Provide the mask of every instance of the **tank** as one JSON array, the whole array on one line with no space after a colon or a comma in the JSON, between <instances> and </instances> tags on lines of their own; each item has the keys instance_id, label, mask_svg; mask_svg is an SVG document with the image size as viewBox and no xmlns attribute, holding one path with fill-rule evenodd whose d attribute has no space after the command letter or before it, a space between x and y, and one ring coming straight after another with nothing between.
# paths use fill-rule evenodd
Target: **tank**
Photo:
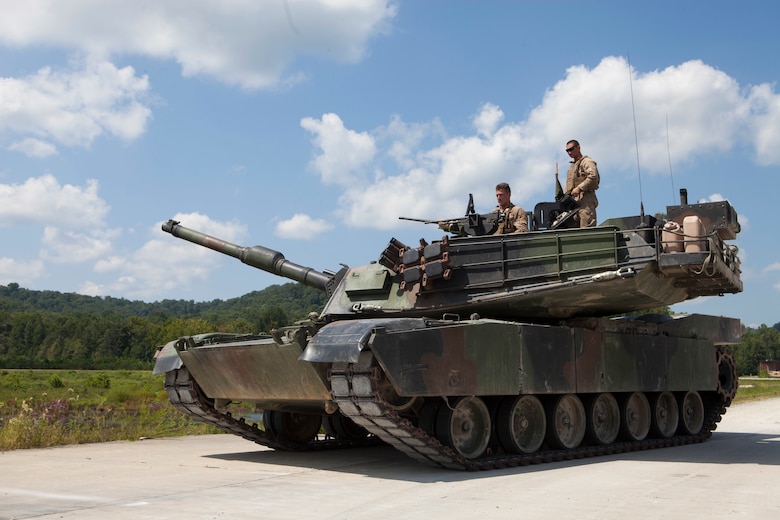
<instances>
[{"instance_id":1,"label":"tank","mask_svg":"<svg viewBox=\"0 0 780 520\"><path fill-rule=\"evenodd\" d=\"M198 420L275 449L296 451L345 448L386 443L421 462L451 469L481 470L700 442L709 437L736 394L738 383L734 360L726 345L739 343L743 327L738 319L696 314L674 316L652 313L653 309L699 297L741 292L742 287L737 247L729 243L740 232L737 214L727 201L689 205L682 189L680 205L668 206L665 213L609 219L594 228L571 228L570 215L577 210L567 201L538 204L529 220L529 233L492 236L498 215L473 213L473 202L464 217L436 223L453 233L412 247L392 238L375 263L324 272L289 262L281 253L261 246L244 247L192 230L172 220L163 224L164 232L233 257L248 265L324 291L328 298L323 310L295 324L258 335L214 333L178 338L157 349L154 373L165 373L165 388L174 407ZM238 402L254 411L240 416L233 412Z\"/></svg>"}]
</instances>

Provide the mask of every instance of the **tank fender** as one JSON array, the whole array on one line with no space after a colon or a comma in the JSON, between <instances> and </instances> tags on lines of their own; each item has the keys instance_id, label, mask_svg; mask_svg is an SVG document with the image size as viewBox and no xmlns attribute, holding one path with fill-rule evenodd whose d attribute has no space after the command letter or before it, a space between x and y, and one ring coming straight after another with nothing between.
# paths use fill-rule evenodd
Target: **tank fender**
<instances>
[{"instance_id":1,"label":"tank fender","mask_svg":"<svg viewBox=\"0 0 780 520\"><path fill-rule=\"evenodd\" d=\"M324 326L314 335L299 358L299 360L311 362L334 363L339 362L354 363L358 362L360 352L368 348L371 336L376 330L406 330L427 328L426 320L422 318L391 318L387 319L366 319L337 321Z\"/></svg>"},{"instance_id":2,"label":"tank fender","mask_svg":"<svg viewBox=\"0 0 780 520\"><path fill-rule=\"evenodd\" d=\"M180 368L184 365L174 345L179 341L178 339L169 342L163 346L159 347L154 355L155 363L153 374L166 373Z\"/></svg>"}]
</instances>

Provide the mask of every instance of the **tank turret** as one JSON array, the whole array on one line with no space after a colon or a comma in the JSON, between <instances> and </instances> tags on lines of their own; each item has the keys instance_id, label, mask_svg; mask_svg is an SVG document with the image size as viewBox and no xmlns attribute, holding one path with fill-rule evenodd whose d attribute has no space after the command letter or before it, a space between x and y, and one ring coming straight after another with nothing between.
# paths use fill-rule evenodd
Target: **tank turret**
<instances>
[{"instance_id":1,"label":"tank turret","mask_svg":"<svg viewBox=\"0 0 780 520\"><path fill-rule=\"evenodd\" d=\"M599 227L548 229L513 235L458 235L410 247L393 238L379 257L378 262L355 268L342 268L338 273L322 272L287 261L282 253L260 246L242 247L188 228L171 219L163 225L163 231L236 258L251 266L326 291L329 297L323 315L338 319L372 316L423 316L438 318L447 313L467 317L472 314L503 319L598 317L661 307L702 296L740 292L742 288L736 247L726 244L738 231L736 213L727 201L715 203L669 206L666 215L609 219ZM469 215L460 220L490 221L487 216L478 220Z\"/></svg>"}]
</instances>

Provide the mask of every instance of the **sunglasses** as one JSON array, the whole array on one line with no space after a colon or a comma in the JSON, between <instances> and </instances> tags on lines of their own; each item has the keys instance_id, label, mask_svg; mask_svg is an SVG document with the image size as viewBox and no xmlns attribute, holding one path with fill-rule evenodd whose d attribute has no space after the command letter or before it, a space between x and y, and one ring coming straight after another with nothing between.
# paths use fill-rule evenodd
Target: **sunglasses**
<instances>
[{"instance_id":1,"label":"sunglasses","mask_svg":"<svg viewBox=\"0 0 780 520\"><path fill-rule=\"evenodd\" d=\"M574 150L577 146L577 145L570 147L565 149L566 152L568 153Z\"/></svg>"}]
</instances>

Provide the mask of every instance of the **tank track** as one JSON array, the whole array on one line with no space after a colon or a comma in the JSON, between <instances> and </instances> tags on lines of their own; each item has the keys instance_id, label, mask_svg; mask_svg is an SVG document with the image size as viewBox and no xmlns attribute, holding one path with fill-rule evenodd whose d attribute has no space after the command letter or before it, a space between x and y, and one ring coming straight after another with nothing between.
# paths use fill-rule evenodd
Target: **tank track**
<instances>
[{"instance_id":1,"label":"tank track","mask_svg":"<svg viewBox=\"0 0 780 520\"><path fill-rule=\"evenodd\" d=\"M235 418L229 412L224 413L215 408L212 400L205 396L186 368L186 366L166 373L165 382L165 389L172 405L179 411L199 421L216 427L225 432L239 436L256 443L274 449L288 451L306 451L351 448L382 444L378 437L370 436L364 439L338 439L319 435L307 443L298 443L259 428L256 423L248 423L243 417Z\"/></svg>"},{"instance_id":2,"label":"tank track","mask_svg":"<svg viewBox=\"0 0 780 520\"><path fill-rule=\"evenodd\" d=\"M467 459L399 414L391 404L383 398L379 386L381 374L377 366L365 366L370 363L334 365L330 375L333 397L342 412L359 425L405 454L418 461L450 469L480 471L623 453L642 450L670 447L702 442L710 437L730 402L719 397L713 392L702 395L704 406L704 420L702 430L696 435L678 435L663 439L649 438L633 442L618 442L603 446L584 446L569 450L544 450L530 454L516 455L487 455L474 459Z\"/></svg>"},{"instance_id":3,"label":"tank track","mask_svg":"<svg viewBox=\"0 0 780 520\"><path fill-rule=\"evenodd\" d=\"M732 399L722 399L714 392L702 396L705 408L703 429L696 435L681 435L660 439L651 438L633 442L618 442L605 446L584 446L570 450L548 450L522 455L490 454L474 459L467 459L400 415L392 403L383 398L380 389L381 374L377 366L365 367L365 363L333 365L330 375L333 397L342 413L372 434L364 439L336 439L326 436L319 436L306 443L294 442L261 429L258 425L217 410L211 400L204 395L185 367L166 373L165 388L171 403L177 410L199 421L214 426L223 431L273 449L288 451L311 451L374 446L385 443L420 462L449 469L480 471L554 462L690 444L702 442L710 437Z\"/></svg>"}]
</instances>

